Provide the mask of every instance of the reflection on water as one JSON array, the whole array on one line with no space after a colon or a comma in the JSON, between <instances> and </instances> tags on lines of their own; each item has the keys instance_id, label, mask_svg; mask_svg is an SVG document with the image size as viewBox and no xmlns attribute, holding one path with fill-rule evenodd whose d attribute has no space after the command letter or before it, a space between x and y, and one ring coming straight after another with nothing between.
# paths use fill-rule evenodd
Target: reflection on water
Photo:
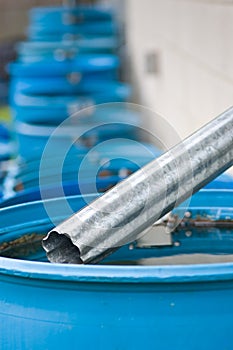
<instances>
[{"instance_id":1,"label":"reflection on water","mask_svg":"<svg viewBox=\"0 0 233 350\"><path fill-rule=\"evenodd\" d=\"M41 244L42 240L45 236L45 234L39 234L33 233L31 234L25 235L18 238L14 240L6 242L0 244L0 256L4 257L22 259L39 260L43 260L46 254L45 253L43 249Z\"/></svg>"},{"instance_id":2,"label":"reflection on water","mask_svg":"<svg viewBox=\"0 0 233 350\"><path fill-rule=\"evenodd\" d=\"M111 261L101 263L107 265L137 265L141 266L172 265L181 265L204 264L211 264L218 263L233 262L233 254L223 254L219 255L215 254L206 254L203 253L199 254L184 254L162 257L152 257L141 259L133 260L129 260Z\"/></svg>"}]
</instances>

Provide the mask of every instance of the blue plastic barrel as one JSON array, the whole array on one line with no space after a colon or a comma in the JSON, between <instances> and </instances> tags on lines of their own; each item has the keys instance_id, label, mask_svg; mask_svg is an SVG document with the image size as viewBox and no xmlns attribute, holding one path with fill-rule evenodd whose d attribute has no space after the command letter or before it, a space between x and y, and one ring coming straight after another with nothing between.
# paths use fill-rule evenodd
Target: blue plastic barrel
<instances>
[{"instance_id":1,"label":"blue plastic barrel","mask_svg":"<svg viewBox=\"0 0 233 350\"><path fill-rule=\"evenodd\" d=\"M98 7L91 7L78 6L73 8L51 7L44 7L32 9L29 18L28 36L30 40L45 40L49 37L53 37L61 40L65 34L74 34L79 36L98 35L117 35L117 27L112 15L111 11Z\"/></svg>"},{"instance_id":2,"label":"blue plastic barrel","mask_svg":"<svg viewBox=\"0 0 233 350\"><path fill-rule=\"evenodd\" d=\"M132 115L131 117L131 121L127 118L125 122L120 121L97 123L86 123L75 125L75 124L67 126L61 126L57 134L53 134L56 129L54 123L49 125L29 123L25 123L17 121L15 124L15 131L19 146L19 154L26 159L30 159L32 156L37 157L41 155L50 136L53 135L53 148L49 150L54 154L59 154L60 150L64 148L68 150L73 147L77 152L83 152L88 151L90 147L106 140L117 138L122 138L138 140L139 124L140 126L138 119Z\"/></svg>"},{"instance_id":3,"label":"blue plastic barrel","mask_svg":"<svg viewBox=\"0 0 233 350\"><path fill-rule=\"evenodd\" d=\"M95 74L94 76L91 74L85 74L78 78L78 81L73 82L70 78L65 76L64 77L46 78L48 79L39 78L13 79L11 83L11 88L15 95L18 93L35 96L36 95L40 96L43 95L48 96L46 97L57 95L66 95L85 94L89 94L87 97L95 99L95 95L96 96L101 93L105 95L104 101L105 99L107 101L108 94L114 100L114 94L116 100L118 100L119 92L125 91L125 99L129 98L128 97L130 88L128 84L122 83L116 81L112 81L101 76L101 74Z\"/></svg>"},{"instance_id":4,"label":"blue plastic barrel","mask_svg":"<svg viewBox=\"0 0 233 350\"><path fill-rule=\"evenodd\" d=\"M91 349L94 343L95 349L183 349L188 346L190 350L203 349L217 350L231 348L231 327L233 320L233 262L196 264L143 266L131 265L91 265L87 266L54 264L16 259L17 249L14 249L15 259L0 257L0 278L1 328L0 347L6 349L61 349L69 347ZM172 256L179 254L209 253L217 256L233 254L232 230L214 229L190 236L178 232L173 238L173 245L169 247L140 248L137 244L122 248L113 255L108 263L117 259L131 261L144 258ZM0 233L2 255L7 253L7 242L14 241L23 235L28 235L29 240L42 235L53 227L41 201L1 210ZM202 204L208 214L210 205L220 209L222 204L228 209L227 220L233 220L232 191L222 191L221 198L209 190L204 190L210 194ZM64 200L49 200L46 204L54 213L53 222L57 223L64 219L68 213L64 212ZM30 251L21 251L26 259L44 260L43 252ZM68 200L73 210L79 210L85 203L81 197L72 197Z\"/></svg>"},{"instance_id":5,"label":"blue plastic barrel","mask_svg":"<svg viewBox=\"0 0 233 350\"><path fill-rule=\"evenodd\" d=\"M69 25L73 24L77 24L81 22L94 21L92 20L102 21L111 20L113 15L112 11L103 7L99 6L86 6L80 5L73 7L58 6L56 7L52 6L48 7L36 7L32 8L29 12L29 19L30 23L39 24L43 24L47 26L51 26L54 24L58 25L61 24L65 24Z\"/></svg>"},{"instance_id":6,"label":"blue plastic barrel","mask_svg":"<svg viewBox=\"0 0 233 350\"><path fill-rule=\"evenodd\" d=\"M23 79L27 77L40 77L62 76L67 75L73 73L96 72L101 72L104 78L104 73L107 72L110 76L110 72L114 76L116 70L119 66L119 60L116 55L106 54L83 54L71 59L67 59L64 61L58 61L54 59L49 59L45 61L28 63L18 62L13 63L9 66L9 70L11 75L16 77L20 77Z\"/></svg>"},{"instance_id":7,"label":"blue plastic barrel","mask_svg":"<svg viewBox=\"0 0 233 350\"><path fill-rule=\"evenodd\" d=\"M229 173L225 173L221 175L213 181L209 183L209 184L204 187L207 189L220 189L218 190L225 189L232 189L233 191L233 176Z\"/></svg>"},{"instance_id":8,"label":"blue plastic barrel","mask_svg":"<svg viewBox=\"0 0 233 350\"><path fill-rule=\"evenodd\" d=\"M58 61L63 61L67 59L71 59L75 57L80 54L89 53L111 53L115 51L119 45L118 40L113 37L97 37L95 38L81 38L74 41L66 41L58 42L54 41L50 42L43 41L35 42L21 42L17 47L18 57L18 61L26 63L39 62L46 60L54 59Z\"/></svg>"},{"instance_id":9,"label":"blue plastic barrel","mask_svg":"<svg viewBox=\"0 0 233 350\"><path fill-rule=\"evenodd\" d=\"M9 160L11 158L15 155L16 148L14 143L12 142L11 137L10 131L6 124L2 123L0 125L0 162L3 161ZM0 180L2 176L0 174L0 178ZM0 173L1 173L1 167L0 169Z\"/></svg>"},{"instance_id":10,"label":"blue plastic barrel","mask_svg":"<svg viewBox=\"0 0 233 350\"><path fill-rule=\"evenodd\" d=\"M24 203L38 201L42 199L41 190L43 190L43 200L47 199L56 198L62 195L66 197L80 195L82 190L82 194L86 194L93 193L94 188L96 193L102 193L106 191L110 188L118 183L121 179L117 176L110 176L112 177L98 178L93 182L93 178L83 180L81 184L76 180L68 181L63 182L61 187L55 182L47 185L42 188L38 186L25 188L18 191L17 190L7 193L4 188L1 197L0 204L0 208L4 208L6 207Z\"/></svg>"},{"instance_id":11,"label":"blue plastic barrel","mask_svg":"<svg viewBox=\"0 0 233 350\"><path fill-rule=\"evenodd\" d=\"M93 193L97 191L102 192L128 176L153 159L159 156L161 152L153 145L145 143L139 143L128 140L115 140L109 144L109 142L101 144L94 152L85 156L71 153L64 160L60 157L50 157L43 160L43 170L40 169L41 159L36 160L25 163L18 167L14 167L8 174L3 184L3 207L9 203L20 203L20 201L29 201L41 199L40 192L41 186L48 188L43 191L44 197L49 198L61 195L62 187L65 195L72 195L80 193L80 188L83 193Z\"/></svg>"},{"instance_id":12,"label":"blue plastic barrel","mask_svg":"<svg viewBox=\"0 0 233 350\"><path fill-rule=\"evenodd\" d=\"M35 8L30 11L28 33L29 40L61 40L67 38L67 35L74 35L80 37L80 36L113 35L117 35L117 26L114 20L112 11L102 7L95 7L77 6L72 8L68 7L47 7Z\"/></svg>"},{"instance_id":13,"label":"blue plastic barrel","mask_svg":"<svg viewBox=\"0 0 233 350\"><path fill-rule=\"evenodd\" d=\"M16 148L14 143L12 142L6 141L4 140L0 140L0 162L3 161L11 159L15 154L16 152Z\"/></svg>"},{"instance_id":14,"label":"blue plastic barrel","mask_svg":"<svg viewBox=\"0 0 233 350\"><path fill-rule=\"evenodd\" d=\"M98 92L98 93L75 96L67 96L63 95L51 96L46 95L38 96L30 96L19 93L12 95L12 103L11 107L13 118L22 121L29 122L35 122L60 123L73 114L82 111L79 115L80 122L85 121L85 119L91 120L97 105L105 103L116 102L123 102L127 101L131 93L130 87L126 84L115 84L117 85L112 85L110 90L103 90ZM107 112L103 111L104 116L103 116L102 120L110 120L119 119L120 114L115 110ZM129 111L125 111L125 122L127 119L129 114L133 114ZM101 117L98 117L98 121L100 121ZM95 115L94 120L97 119ZM88 108L88 110L82 110Z\"/></svg>"},{"instance_id":15,"label":"blue plastic barrel","mask_svg":"<svg viewBox=\"0 0 233 350\"><path fill-rule=\"evenodd\" d=\"M49 138L55 129L55 127L22 123L20 122L15 123L15 128L16 136L18 144L18 152L23 159L30 159L33 157L37 157L41 156L43 152ZM81 142L75 143L71 136L69 136L69 133L65 135L62 133L55 138L54 139L54 146L53 150L54 154L59 154L60 150L65 148L72 147L76 152L84 154L88 149L85 144Z\"/></svg>"},{"instance_id":16,"label":"blue plastic barrel","mask_svg":"<svg viewBox=\"0 0 233 350\"><path fill-rule=\"evenodd\" d=\"M157 147L150 143L133 141L128 139L113 139L113 140L99 144L97 149L92 150L85 159L85 165L86 161L91 163L98 167L110 170L119 169L123 167L132 167L133 163L142 165L159 156L162 152ZM49 173L53 169L62 165L63 170L64 168L74 169L80 165L86 153L79 154L71 149L66 155L65 160L59 155L50 157L46 156L46 169ZM41 157L32 157L26 161L19 158L14 167L12 177L36 173L39 172Z\"/></svg>"},{"instance_id":17,"label":"blue plastic barrel","mask_svg":"<svg viewBox=\"0 0 233 350\"><path fill-rule=\"evenodd\" d=\"M1 140L6 140L6 141L10 140L10 133L9 129L5 123L1 123L0 126L0 140L3 141Z\"/></svg>"},{"instance_id":18,"label":"blue plastic barrel","mask_svg":"<svg viewBox=\"0 0 233 350\"><path fill-rule=\"evenodd\" d=\"M132 160L130 161L126 161L118 158L117 163L119 164L113 164L117 162L106 162L110 164L104 166L98 165L94 165L85 160L84 169L81 174L78 173L79 167L79 163L67 164L63 166L61 170L62 174L62 180L64 181L73 180L79 177L79 181L88 180L95 182L96 177L109 177L116 176L122 179L134 172L141 166L145 165L147 162L147 160L138 157L135 164ZM58 182L60 178L60 174L57 174L59 167L52 167L54 168L43 169L43 173L41 172L20 173L16 176L12 182L13 187L20 188L26 188L30 187L39 186L39 177L41 180L43 176L44 183L49 184L54 184ZM59 164L62 165L62 160Z\"/></svg>"},{"instance_id":19,"label":"blue plastic barrel","mask_svg":"<svg viewBox=\"0 0 233 350\"><path fill-rule=\"evenodd\" d=\"M73 25L73 24L70 25L62 24L47 26L43 24L29 24L27 31L28 39L33 41L42 40L48 41L65 40L72 38L74 39L78 39L83 37L108 36L112 37L117 35L117 31L118 29L115 22L111 21L102 21L100 22L94 21L90 22L85 22Z\"/></svg>"}]
</instances>

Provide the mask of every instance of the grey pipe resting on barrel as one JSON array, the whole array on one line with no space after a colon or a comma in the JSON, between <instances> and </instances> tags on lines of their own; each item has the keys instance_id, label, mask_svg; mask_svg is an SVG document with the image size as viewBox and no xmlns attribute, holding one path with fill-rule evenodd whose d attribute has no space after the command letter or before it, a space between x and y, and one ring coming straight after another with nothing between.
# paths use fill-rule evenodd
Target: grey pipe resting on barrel
<instances>
[{"instance_id":1,"label":"grey pipe resting on barrel","mask_svg":"<svg viewBox=\"0 0 233 350\"><path fill-rule=\"evenodd\" d=\"M171 210L231 166L233 165L233 107L222 114L161 156L154 160L120 183L93 202L53 229L44 239L42 243L50 262L77 263L96 263L123 245L133 241L146 229Z\"/></svg>"}]
</instances>

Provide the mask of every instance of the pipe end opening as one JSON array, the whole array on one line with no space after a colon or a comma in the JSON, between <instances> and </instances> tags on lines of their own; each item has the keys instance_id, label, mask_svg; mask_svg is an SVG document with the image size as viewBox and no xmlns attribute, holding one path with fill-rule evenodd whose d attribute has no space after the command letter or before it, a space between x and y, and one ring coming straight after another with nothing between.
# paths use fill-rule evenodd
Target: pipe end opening
<instances>
[{"instance_id":1,"label":"pipe end opening","mask_svg":"<svg viewBox=\"0 0 233 350\"><path fill-rule=\"evenodd\" d=\"M56 231L52 231L48 233L48 234L42 241L42 245L44 249L45 250L49 261L53 263L58 263L79 264L83 264L83 262L80 257L80 251L78 247L76 247L68 236L69 235L59 233Z\"/></svg>"}]
</instances>

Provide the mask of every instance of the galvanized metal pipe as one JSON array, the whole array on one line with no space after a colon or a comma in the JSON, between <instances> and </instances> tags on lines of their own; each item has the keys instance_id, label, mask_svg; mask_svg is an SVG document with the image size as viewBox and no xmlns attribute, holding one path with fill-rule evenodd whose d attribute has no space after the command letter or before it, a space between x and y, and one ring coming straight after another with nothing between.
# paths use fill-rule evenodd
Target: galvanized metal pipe
<instances>
[{"instance_id":1,"label":"galvanized metal pipe","mask_svg":"<svg viewBox=\"0 0 233 350\"><path fill-rule=\"evenodd\" d=\"M176 205L183 201L228 168L233 164L233 107L225 112L157 159L151 162L119 184L102 196L61 224L49 233L43 241L43 246L51 262L78 263L96 263L119 247L136 239L139 234L172 209Z\"/></svg>"}]
</instances>

